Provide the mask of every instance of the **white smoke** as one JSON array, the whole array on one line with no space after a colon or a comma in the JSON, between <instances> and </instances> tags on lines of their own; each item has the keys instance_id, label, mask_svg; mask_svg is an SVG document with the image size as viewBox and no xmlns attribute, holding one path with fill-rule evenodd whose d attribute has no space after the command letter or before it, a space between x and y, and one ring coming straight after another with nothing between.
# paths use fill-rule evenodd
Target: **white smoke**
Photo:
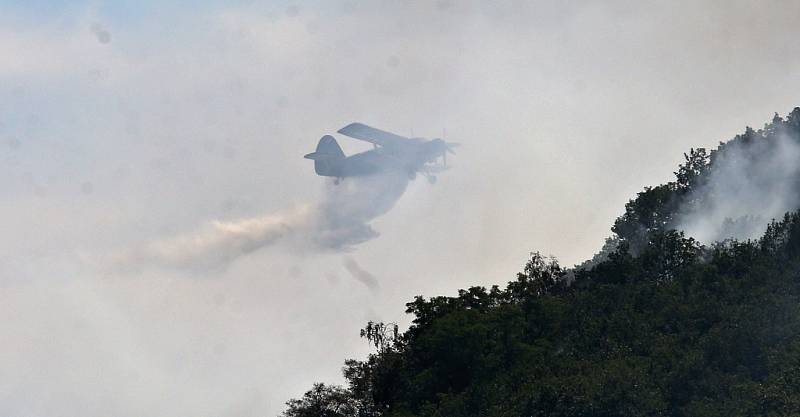
<instances>
[{"instance_id":1,"label":"white smoke","mask_svg":"<svg viewBox=\"0 0 800 417\"><path fill-rule=\"evenodd\" d=\"M389 211L403 194L409 181L405 174L393 172L366 177L346 178L338 184L327 182L322 200L317 204L307 204L288 211L232 221L213 221L192 233L168 237L153 241L123 254L116 263L126 267L154 265L196 270L210 270L223 268L240 257L260 249L280 244L293 251L348 251L354 246L380 236L372 227L369 222Z\"/></svg>"},{"instance_id":2,"label":"white smoke","mask_svg":"<svg viewBox=\"0 0 800 417\"><path fill-rule=\"evenodd\" d=\"M782 218L785 213L800 207L800 197L798 185L800 181L800 142L786 134L776 134L764 136L758 132L751 141L732 142L720 148L712 165L706 181L693 192L700 202L694 207L685 207L677 222L677 228L683 230L689 235L705 243L732 238L741 240L756 238L763 234L768 221Z\"/></svg>"}]
</instances>

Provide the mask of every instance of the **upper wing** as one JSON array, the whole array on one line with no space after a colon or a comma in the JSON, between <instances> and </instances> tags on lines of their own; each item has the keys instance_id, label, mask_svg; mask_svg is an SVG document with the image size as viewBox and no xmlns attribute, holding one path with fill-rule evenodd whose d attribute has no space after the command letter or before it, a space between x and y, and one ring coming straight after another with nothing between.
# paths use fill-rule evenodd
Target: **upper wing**
<instances>
[{"instance_id":1,"label":"upper wing","mask_svg":"<svg viewBox=\"0 0 800 417\"><path fill-rule=\"evenodd\" d=\"M409 141L408 138L368 126L364 124L356 122L357 123L352 123L338 130L337 132L353 138L366 141L378 145L386 147L399 146Z\"/></svg>"}]
</instances>

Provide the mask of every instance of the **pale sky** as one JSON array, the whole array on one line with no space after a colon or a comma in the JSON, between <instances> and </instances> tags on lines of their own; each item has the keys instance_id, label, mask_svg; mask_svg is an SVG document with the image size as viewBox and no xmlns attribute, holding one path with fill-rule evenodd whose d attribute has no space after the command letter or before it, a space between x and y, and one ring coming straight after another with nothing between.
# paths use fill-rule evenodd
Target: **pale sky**
<instances>
[{"instance_id":1,"label":"pale sky","mask_svg":"<svg viewBox=\"0 0 800 417\"><path fill-rule=\"evenodd\" d=\"M689 147L712 147L751 126L755 128L800 104L800 45L797 41L798 2L692 1L658 2L467 1L177 2L99 1L80 2L19 1L0 5L0 241L0 416L270 416L317 381L341 382L340 369L345 358L363 358L369 350L357 332L369 319L408 323L403 304L417 295L455 294L458 288L511 281L533 249L558 257L568 267L597 251L626 202L645 186L668 181ZM239 256L223 269L169 268L143 260L125 271L107 266L109 255L197 230L214 221L234 221L282 212L319 201L330 186L301 155L313 151L319 138L355 120L408 136L444 137L463 144L435 186L416 179L391 211L371 224L382 235L345 253L305 251L277 245ZM348 272L353 263L379 281L375 290ZM339 136L347 154L369 148Z\"/></svg>"}]
</instances>

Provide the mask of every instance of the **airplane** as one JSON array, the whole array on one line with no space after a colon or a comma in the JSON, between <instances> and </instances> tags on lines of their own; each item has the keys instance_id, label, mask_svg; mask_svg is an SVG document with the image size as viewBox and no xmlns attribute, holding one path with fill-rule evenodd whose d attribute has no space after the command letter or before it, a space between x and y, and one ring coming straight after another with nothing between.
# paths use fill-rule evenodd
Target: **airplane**
<instances>
[{"instance_id":1,"label":"airplane","mask_svg":"<svg viewBox=\"0 0 800 417\"><path fill-rule=\"evenodd\" d=\"M418 172L424 175L431 184L437 182L434 174L447 169L446 154L455 154L452 148L457 147L457 143L448 143L441 139L408 138L355 122L340 129L337 132L352 138L372 143L375 149L346 156L333 136L325 135L320 139L315 152L307 154L303 158L314 160L315 173L321 176L334 177L336 185L344 178L366 176L392 171L403 171L413 180ZM441 156L441 164L436 163Z\"/></svg>"}]
</instances>

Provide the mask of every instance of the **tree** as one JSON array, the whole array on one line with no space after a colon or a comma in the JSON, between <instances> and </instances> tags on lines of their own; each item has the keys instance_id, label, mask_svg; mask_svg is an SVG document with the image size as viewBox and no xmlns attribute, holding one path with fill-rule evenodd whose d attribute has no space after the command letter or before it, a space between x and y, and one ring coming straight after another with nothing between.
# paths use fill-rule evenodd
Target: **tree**
<instances>
[{"instance_id":1,"label":"tree","mask_svg":"<svg viewBox=\"0 0 800 417\"><path fill-rule=\"evenodd\" d=\"M293 399L287 402L287 410L282 413L282 417L358 417L358 405L347 390L337 386L330 386L320 383L315 383L312 389L308 391L299 399Z\"/></svg>"},{"instance_id":2,"label":"tree","mask_svg":"<svg viewBox=\"0 0 800 417\"><path fill-rule=\"evenodd\" d=\"M687 192L696 187L699 180L707 171L709 167L709 156L704 148L691 148L689 153L684 153L685 162L679 166L678 171L674 173L676 177L676 183L678 190Z\"/></svg>"},{"instance_id":3,"label":"tree","mask_svg":"<svg viewBox=\"0 0 800 417\"><path fill-rule=\"evenodd\" d=\"M377 349L379 353L385 352L389 349L393 348L396 341L398 341L398 327L396 323L390 323L386 324L382 322L377 322L369 321L365 328L360 330L360 336L367 339Z\"/></svg>"}]
</instances>

